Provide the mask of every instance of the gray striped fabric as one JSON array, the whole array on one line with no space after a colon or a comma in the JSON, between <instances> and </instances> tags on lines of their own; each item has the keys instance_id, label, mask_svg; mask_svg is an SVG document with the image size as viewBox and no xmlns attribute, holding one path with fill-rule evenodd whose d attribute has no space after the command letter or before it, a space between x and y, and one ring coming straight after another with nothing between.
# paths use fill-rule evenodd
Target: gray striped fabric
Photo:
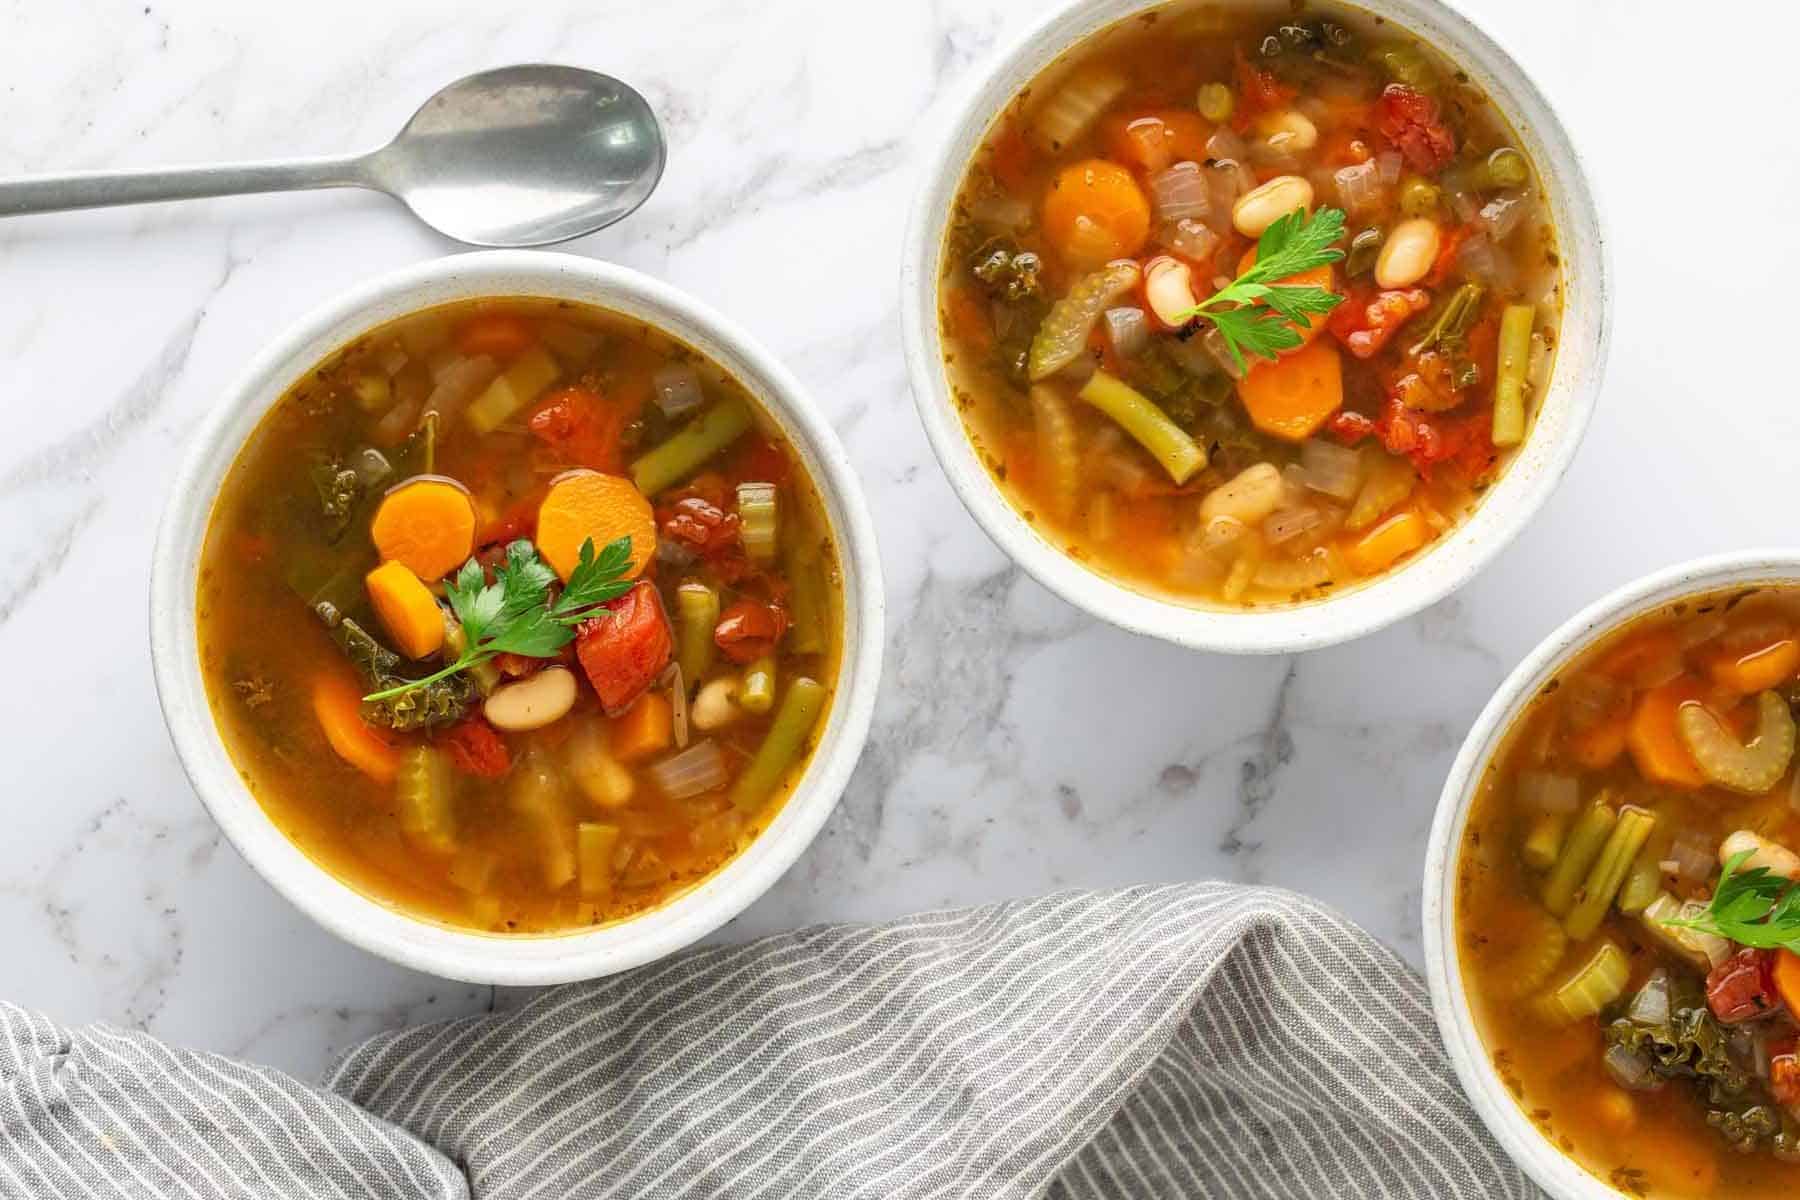
<instances>
[{"instance_id":1,"label":"gray striped fabric","mask_svg":"<svg viewBox=\"0 0 1800 1200\"><path fill-rule=\"evenodd\" d=\"M912 917L888 925L818 927L734 947L707 948L613 979L548 991L521 1010L383 1034L352 1050L321 1088L210 1056L170 1050L146 1036L103 1028L66 1033L18 1009L0 1008L6 1039L0 1065L0 1195L37 1197L462 1197L557 1200L579 1197L1294 1197L1522 1198L1536 1195L1468 1110L1439 1051L1424 988L1400 960L1337 916L1292 894L1218 884L1089 893Z\"/></svg>"}]
</instances>

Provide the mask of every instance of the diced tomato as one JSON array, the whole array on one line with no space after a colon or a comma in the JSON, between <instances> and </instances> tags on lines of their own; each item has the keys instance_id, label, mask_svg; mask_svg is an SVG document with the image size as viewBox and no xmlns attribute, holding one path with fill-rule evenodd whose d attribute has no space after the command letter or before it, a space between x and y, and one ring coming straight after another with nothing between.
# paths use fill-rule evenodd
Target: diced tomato
<instances>
[{"instance_id":1,"label":"diced tomato","mask_svg":"<svg viewBox=\"0 0 1800 1200\"><path fill-rule=\"evenodd\" d=\"M496 357L504 360L513 358L538 340L535 329L524 317L508 313L480 313L460 323L453 334L458 351L466 355Z\"/></svg>"},{"instance_id":2,"label":"diced tomato","mask_svg":"<svg viewBox=\"0 0 1800 1200\"><path fill-rule=\"evenodd\" d=\"M1706 981L1707 1000L1713 1014L1721 1023L1736 1024L1760 1018L1778 1011L1782 1006L1776 992L1773 972L1775 956L1770 950L1744 949L1713 969Z\"/></svg>"},{"instance_id":3,"label":"diced tomato","mask_svg":"<svg viewBox=\"0 0 1800 1200\"><path fill-rule=\"evenodd\" d=\"M439 737L455 767L466 774L491 779L505 775L511 766L510 754L503 739L483 718L470 716L448 728Z\"/></svg>"},{"instance_id":4,"label":"diced tomato","mask_svg":"<svg viewBox=\"0 0 1800 1200\"><path fill-rule=\"evenodd\" d=\"M1402 155L1408 166L1420 174L1431 175L1443 169L1456 154L1456 137L1440 118L1438 104L1434 99L1403 84L1392 83L1383 90L1376 107L1376 127Z\"/></svg>"},{"instance_id":5,"label":"diced tomato","mask_svg":"<svg viewBox=\"0 0 1800 1200\"><path fill-rule=\"evenodd\" d=\"M1434 473L1455 475L1469 482L1478 482L1490 471L1496 457L1491 438L1491 413L1485 411L1471 414L1427 413L1409 407L1398 398L1390 397L1372 430L1390 453L1408 457L1425 477L1430 478Z\"/></svg>"},{"instance_id":6,"label":"diced tomato","mask_svg":"<svg viewBox=\"0 0 1800 1200\"><path fill-rule=\"evenodd\" d=\"M714 640L722 652L735 663L747 663L772 652L776 643L786 630L787 622L785 610L775 606L748 600L739 600L727 608L715 628Z\"/></svg>"},{"instance_id":7,"label":"diced tomato","mask_svg":"<svg viewBox=\"0 0 1800 1200\"><path fill-rule=\"evenodd\" d=\"M1341 445L1354 446L1376 432L1376 424L1373 419L1359 412L1344 410L1335 415L1327 425L1327 430Z\"/></svg>"},{"instance_id":8,"label":"diced tomato","mask_svg":"<svg viewBox=\"0 0 1800 1200\"><path fill-rule=\"evenodd\" d=\"M735 482L763 482L779 485L786 482L791 472L790 460L782 448L770 439L753 432L739 440L729 461L728 470L730 478Z\"/></svg>"},{"instance_id":9,"label":"diced tomato","mask_svg":"<svg viewBox=\"0 0 1800 1200\"><path fill-rule=\"evenodd\" d=\"M1357 165L1371 160L1374 156L1373 149L1358 131L1342 129L1326 138L1320 152L1321 156L1327 164L1336 167Z\"/></svg>"},{"instance_id":10,"label":"diced tomato","mask_svg":"<svg viewBox=\"0 0 1800 1200\"><path fill-rule=\"evenodd\" d=\"M740 520L737 514L725 510L704 495L688 493L658 507L656 516L663 536L685 547L702 558L709 558L725 552L740 543Z\"/></svg>"},{"instance_id":11,"label":"diced tomato","mask_svg":"<svg viewBox=\"0 0 1800 1200\"><path fill-rule=\"evenodd\" d=\"M1365 360L1378 352L1409 319L1429 306L1431 297L1425 290L1416 288L1368 293L1365 289L1349 296L1330 314L1327 327L1354 356Z\"/></svg>"},{"instance_id":12,"label":"diced tomato","mask_svg":"<svg viewBox=\"0 0 1800 1200\"><path fill-rule=\"evenodd\" d=\"M1800 1109L1800 1047L1795 1038L1790 1037L1770 1047L1770 1061L1769 1082L1771 1094L1778 1103L1792 1110Z\"/></svg>"},{"instance_id":13,"label":"diced tomato","mask_svg":"<svg viewBox=\"0 0 1800 1200\"><path fill-rule=\"evenodd\" d=\"M564 463L613 474L621 471L620 438L622 427L618 412L598 393L588 388L573 386L555 390L546 396L526 422L530 431Z\"/></svg>"},{"instance_id":14,"label":"diced tomato","mask_svg":"<svg viewBox=\"0 0 1800 1200\"><path fill-rule=\"evenodd\" d=\"M1241 129L1248 127L1251 118L1264 112L1284 107L1297 95L1297 89L1281 81L1271 72L1255 67L1239 48L1236 58L1236 82L1240 101L1234 119L1234 125Z\"/></svg>"},{"instance_id":15,"label":"diced tomato","mask_svg":"<svg viewBox=\"0 0 1800 1200\"><path fill-rule=\"evenodd\" d=\"M656 681L671 660L673 640L669 622L658 592L652 584L640 581L629 592L605 605L607 612L582 623L576 632L576 657L609 717L621 714Z\"/></svg>"}]
</instances>

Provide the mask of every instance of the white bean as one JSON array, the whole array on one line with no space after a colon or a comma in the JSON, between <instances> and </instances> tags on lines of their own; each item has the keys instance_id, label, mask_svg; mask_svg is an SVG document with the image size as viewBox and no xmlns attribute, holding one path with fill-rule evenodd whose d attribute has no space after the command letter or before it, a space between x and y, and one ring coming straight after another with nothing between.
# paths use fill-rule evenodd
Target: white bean
<instances>
[{"instance_id":1,"label":"white bean","mask_svg":"<svg viewBox=\"0 0 1800 1200\"><path fill-rule=\"evenodd\" d=\"M567 714L576 700L577 686L573 674L565 668L556 666L547 668L527 678L499 686L485 701L484 713L489 723L499 729L510 732L523 732L547 726Z\"/></svg>"},{"instance_id":2,"label":"white bean","mask_svg":"<svg viewBox=\"0 0 1800 1200\"><path fill-rule=\"evenodd\" d=\"M1310 210L1314 198L1313 187L1307 179L1293 175L1282 175L1269 180L1239 198L1233 206L1232 216L1234 228L1247 237L1258 237L1278 219L1296 210Z\"/></svg>"},{"instance_id":3,"label":"white bean","mask_svg":"<svg viewBox=\"0 0 1800 1200\"><path fill-rule=\"evenodd\" d=\"M724 727L737 719L741 712L735 701L736 680L729 677L721 677L713 680L702 686L691 705L689 712L690 721L697 729L708 731Z\"/></svg>"},{"instance_id":4,"label":"white bean","mask_svg":"<svg viewBox=\"0 0 1800 1200\"><path fill-rule=\"evenodd\" d=\"M1285 110L1267 115L1258 122L1257 130L1270 150L1279 153L1297 153L1313 149L1318 143L1318 131L1313 122L1303 114L1294 110Z\"/></svg>"},{"instance_id":5,"label":"white bean","mask_svg":"<svg viewBox=\"0 0 1800 1200\"><path fill-rule=\"evenodd\" d=\"M1281 473L1274 465L1266 462L1250 467L1204 496L1200 504L1199 515L1202 528L1209 527L1219 518L1229 517L1248 527L1258 524L1271 514L1281 503L1284 491Z\"/></svg>"},{"instance_id":6,"label":"white bean","mask_svg":"<svg viewBox=\"0 0 1800 1200\"><path fill-rule=\"evenodd\" d=\"M1177 328L1185 323L1184 315L1199 303L1192 286L1192 270L1188 265L1170 256L1158 256L1145 265L1143 278L1146 302L1158 320L1166 327Z\"/></svg>"},{"instance_id":7,"label":"white bean","mask_svg":"<svg viewBox=\"0 0 1800 1200\"><path fill-rule=\"evenodd\" d=\"M1740 866L1739 871L1764 868L1772 874L1788 880L1800 880L1800 857L1785 847L1747 830L1739 830L1729 835L1721 844L1719 854L1721 865L1740 854L1748 853L1750 857Z\"/></svg>"},{"instance_id":8,"label":"white bean","mask_svg":"<svg viewBox=\"0 0 1800 1200\"><path fill-rule=\"evenodd\" d=\"M1431 269L1438 255L1441 241L1437 224L1426 217L1403 220L1390 233L1382 247L1374 271L1375 281L1382 289L1406 288L1422 279Z\"/></svg>"}]
</instances>

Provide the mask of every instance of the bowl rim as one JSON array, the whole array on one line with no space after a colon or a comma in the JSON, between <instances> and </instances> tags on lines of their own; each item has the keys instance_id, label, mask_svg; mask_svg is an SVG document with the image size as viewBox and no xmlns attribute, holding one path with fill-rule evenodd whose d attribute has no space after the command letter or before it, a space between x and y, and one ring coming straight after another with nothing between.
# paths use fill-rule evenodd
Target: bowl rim
<instances>
[{"instance_id":1,"label":"bowl rim","mask_svg":"<svg viewBox=\"0 0 1800 1200\"><path fill-rule=\"evenodd\" d=\"M815 401L784 365L732 321L668 284L628 268L567 254L524 250L488 250L430 259L367 280L312 309L261 348L201 420L174 476L156 538L149 583L151 656L159 703L182 766L204 806L257 875L318 924L362 949L404 966L446 978L481 984L542 985L599 977L664 957L719 928L763 894L808 847L837 804L867 740L882 666L885 603L874 527L851 459ZM212 718L200 669L196 618L198 557L221 485L249 437L288 386L349 340L398 317L454 301L498 296L565 298L641 319L702 352L739 380L787 437L814 481L836 545L843 582L843 643L833 704L804 773L770 825L722 868L660 907L619 922L578 932L510 937L457 929L407 914L351 887L312 860L282 833L239 776Z\"/></svg>"},{"instance_id":2,"label":"bowl rim","mask_svg":"<svg viewBox=\"0 0 1800 1200\"><path fill-rule=\"evenodd\" d=\"M1800 551L1761 547L1682 561L1632 580L1586 606L1544 638L1502 682L1479 714L1462 744L1441 792L1427 843L1421 905L1426 974L1440 1036L1463 1089L1487 1128L1539 1186L1560 1200L1616 1200L1617 1193L1553 1145L1529 1119L1495 1072L1475 1025L1455 940L1455 876L1469 810L1487 766L1514 721L1556 673L1601 637L1627 622L1686 597L1744 586L1800 582Z\"/></svg>"},{"instance_id":3,"label":"bowl rim","mask_svg":"<svg viewBox=\"0 0 1800 1200\"><path fill-rule=\"evenodd\" d=\"M1565 268L1564 308L1556 369L1525 444L1470 517L1399 569L1320 601L1245 611L1192 606L1139 591L1078 563L1051 543L1008 502L977 456L950 394L936 318L940 239L964 166L993 120L1023 85L1088 36L1136 13L1168 7L1171 0L1065 0L989 58L937 117L942 127L928 134L928 174L911 208L903 249L900 292L903 339L913 397L935 455L965 508L1007 556L1060 598L1114 625L1186 647L1231 653L1288 653L1333 645L1377 631L1450 595L1488 565L1539 512L1571 464L1588 427L1604 374L1611 327L1611 251L1596 196L1575 143L1537 82L1501 44L1447 0L1338 0L1416 32L1473 74L1519 133L1543 176L1559 180L1550 200Z\"/></svg>"}]
</instances>

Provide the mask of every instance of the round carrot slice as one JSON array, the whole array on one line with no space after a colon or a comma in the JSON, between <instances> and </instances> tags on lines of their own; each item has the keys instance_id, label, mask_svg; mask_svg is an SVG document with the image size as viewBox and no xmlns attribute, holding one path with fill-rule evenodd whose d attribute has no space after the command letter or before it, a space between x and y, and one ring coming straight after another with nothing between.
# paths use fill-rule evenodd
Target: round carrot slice
<instances>
[{"instance_id":1,"label":"round carrot slice","mask_svg":"<svg viewBox=\"0 0 1800 1200\"><path fill-rule=\"evenodd\" d=\"M371 537L383 561L398 561L424 581L435 581L461 566L472 555L476 513L467 491L453 480L438 476L418 476L404 482L388 492L377 509L371 527Z\"/></svg>"},{"instance_id":2,"label":"round carrot slice","mask_svg":"<svg viewBox=\"0 0 1800 1200\"><path fill-rule=\"evenodd\" d=\"M656 549L656 524L650 503L629 479L588 470L568 472L554 480L539 509L535 543L541 556L566 582L579 562L581 547L591 538L596 554L621 537L629 537L631 558L626 577L634 578L641 573Z\"/></svg>"},{"instance_id":3,"label":"round carrot slice","mask_svg":"<svg viewBox=\"0 0 1800 1200\"><path fill-rule=\"evenodd\" d=\"M1151 215L1149 203L1130 170L1100 158L1070 164L1055 176L1044 199L1042 215L1045 232L1063 257L1079 268L1092 268L1115 258L1134 256L1148 240Z\"/></svg>"}]
</instances>

